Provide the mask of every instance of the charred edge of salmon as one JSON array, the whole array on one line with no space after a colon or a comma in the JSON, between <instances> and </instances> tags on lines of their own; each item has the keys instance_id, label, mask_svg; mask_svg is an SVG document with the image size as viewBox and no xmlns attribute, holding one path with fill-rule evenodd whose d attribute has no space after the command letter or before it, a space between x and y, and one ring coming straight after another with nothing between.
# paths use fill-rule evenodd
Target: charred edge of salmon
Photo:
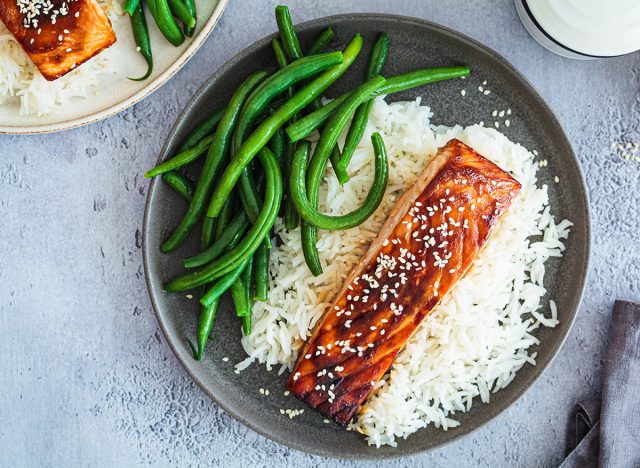
<instances>
[{"instance_id":1,"label":"charred edge of salmon","mask_svg":"<svg viewBox=\"0 0 640 468\"><path fill-rule=\"evenodd\" d=\"M379 234L317 325L300 354L287 386L294 395L344 427L350 421L422 321L467 270L493 228L521 187L513 177L460 141L453 139L441 151L394 207ZM415 233L430 233L419 239ZM473 220L464 216L468 209Z\"/></svg>"}]
</instances>

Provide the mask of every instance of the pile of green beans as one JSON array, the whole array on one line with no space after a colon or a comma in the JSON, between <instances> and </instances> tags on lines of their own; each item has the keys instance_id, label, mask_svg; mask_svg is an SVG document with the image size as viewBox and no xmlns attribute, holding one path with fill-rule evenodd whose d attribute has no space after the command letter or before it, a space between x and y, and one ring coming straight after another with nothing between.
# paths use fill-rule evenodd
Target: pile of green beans
<instances>
[{"instance_id":1,"label":"pile of green beans","mask_svg":"<svg viewBox=\"0 0 640 468\"><path fill-rule=\"evenodd\" d=\"M144 8L145 4L158 28L167 40L176 47L181 45L187 37L191 37L195 30L197 19L195 0L125 0L123 8L130 16L132 31L137 49L147 63L147 71L140 78L129 78L133 81L142 81L147 79L153 71L153 57L150 38ZM182 30L179 26L178 22L182 22Z\"/></svg>"},{"instance_id":2,"label":"pile of green beans","mask_svg":"<svg viewBox=\"0 0 640 468\"><path fill-rule=\"evenodd\" d=\"M174 155L145 173L145 177L161 177L188 205L182 220L162 245L162 252L170 252L181 246L199 222L201 250L183 260L187 272L164 285L165 292L180 292L201 288L201 311L198 321L195 344L189 341L195 358L200 360L210 335L221 297L229 292L244 335L251 333L253 301L269 301L271 249L283 239L272 239L277 217L282 217L285 230L300 229L302 249L306 263L313 275L322 275L322 260L317 249L318 229L341 230L358 226L372 216L383 200L388 181L388 159L382 135L375 133L370 137L374 153L374 181L361 207L341 216L326 215L318 210L320 186L324 178L332 175L327 170L329 162L340 184L347 184L349 163L364 134L374 98L440 81L466 76L471 71L465 66L426 68L386 78L381 75L389 53L389 38L383 33L379 35L372 49L362 84L323 106L320 99L325 91L347 71L361 52L364 39L357 33L342 51L324 52L335 36L331 28L322 31L304 54L287 7L278 5L275 18L281 35L272 41L274 70L254 72L240 85L224 107L195 125L193 130L176 148ZM184 21L184 36L191 32L187 14L196 17L192 0L145 0L155 19L169 12ZM195 187L183 171L199 158L204 160ZM306 138L316 131L320 134L315 149ZM178 36L172 25L164 24L167 35ZM338 144L339 136L347 132L342 152ZM132 12L142 11L140 2L134 4Z\"/></svg>"}]
</instances>

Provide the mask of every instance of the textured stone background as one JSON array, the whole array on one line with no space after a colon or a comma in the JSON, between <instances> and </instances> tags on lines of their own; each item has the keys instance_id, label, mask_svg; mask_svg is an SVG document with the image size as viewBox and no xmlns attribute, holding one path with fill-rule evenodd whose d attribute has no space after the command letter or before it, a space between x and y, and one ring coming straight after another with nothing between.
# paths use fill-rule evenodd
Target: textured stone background
<instances>
[{"instance_id":1,"label":"textured stone background","mask_svg":"<svg viewBox=\"0 0 640 468\"><path fill-rule=\"evenodd\" d=\"M76 130L45 136L0 136L0 466L10 466L245 465L331 465L336 463L287 449L253 433L218 409L193 383L166 346L150 306L143 278L140 234L147 184L140 174L151 166L174 119L201 83L224 62L250 43L275 30L272 0L232 0L221 21L201 50L170 83L135 107L105 121ZM576 149L588 182L593 216L593 251L589 282L577 322L557 359L531 390L512 407L476 433L443 448L413 459L391 462L391 467L407 464L474 466L554 466L562 459L568 413L575 402L598 392L612 304L614 298L639 299L640 261L638 195L640 163L627 160L609 149L612 141L638 141L640 110L640 58L637 54L605 61L578 62L555 57L533 42L519 22L512 1L358 1L326 0L322 1L288 1L297 22L340 12L375 11L422 17L459 30L503 54L532 82L559 117Z\"/></svg>"}]
</instances>

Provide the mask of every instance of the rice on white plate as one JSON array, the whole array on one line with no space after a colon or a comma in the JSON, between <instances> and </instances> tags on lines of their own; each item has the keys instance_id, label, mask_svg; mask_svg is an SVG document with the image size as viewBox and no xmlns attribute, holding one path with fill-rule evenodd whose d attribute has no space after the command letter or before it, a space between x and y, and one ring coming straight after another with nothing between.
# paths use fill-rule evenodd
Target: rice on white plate
<instances>
[{"instance_id":1,"label":"rice on white plate","mask_svg":"<svg viewBox=\"0 0 640 468\"><path fill-rule=\"evenodd\" d=\"M241 340L248 357L235 367L239 372L256 360L270 368L279 364L279 372L291 369L304 342L350 271L358 262L378 232L394 203L415 180L435 155L437 149L452 138L460 139L513 175L522 185L521 191L496 228L468 271L424 321L399 354L384 379L379 382L350 428L366 435L369 445L396 445L396 438L404 438L430 424L445 430L458 425L453 413L469 411L476 395L486 404L492 393L507 386L525 363L535 364L535 353L529 355L528 348L540 342L531 333L540 326L553 327L558 324L556 305L550 300L551 318L540 314L546 260L561 256L572 223L566 219L557 224L550 210L546 185L538 186L536 176L539 166L532 153L495 130L475 125L466 128L431 126L432 112L419 100L388 104L379 97L372 110L366 132L350 164L351 180L342 187L333 175L326 177L321 188L320 205L322 212L341 214L360 206L373 180L373 152L369 138L376 130L383 136L389 156L389 182L385 198L375 214L361 226L345 231L320 231L318 247L324 271L320 277L313 277L304 262L299 229L287 232L279 220L274 233L284 241L272 245L269 302L255 302L253 313L254 324L250 335Z\"/></svg>"},{"instance_id":2,"label":"rice on white plate","mask_svg":"<svg viewBox=\"0 0 640 468\"><path fill-rule=\"evenodd\" d=\"M54 81L47 81L37 70L34 64L2 22L0 20L0 106L6 103L19 102L20 110L20 115L35 115L40 116L48 114L74 97L87 98L92 96L100 82L100 78L106 75L116 75L117 69L113 57L113 49L118 43L99 54L64 76ZM99 0L99 4L108 15L116 30L124 13L118 0Z\"/></svg>"}]
</instances>

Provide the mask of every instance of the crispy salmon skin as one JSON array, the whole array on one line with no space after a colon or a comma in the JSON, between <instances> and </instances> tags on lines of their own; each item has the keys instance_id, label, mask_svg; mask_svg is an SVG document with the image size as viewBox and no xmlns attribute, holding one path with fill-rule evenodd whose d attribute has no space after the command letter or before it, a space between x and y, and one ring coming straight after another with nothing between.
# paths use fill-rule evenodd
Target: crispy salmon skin
<instances>
[{"instance_id":1,"label":"crispy salmon skin","mask_svg":"<svg viewBox=\"0 0 640 468\"><path fill-rule=\"evenodd\" d=\"M460 141L453 139L444 146L416 182L395 205L379 234L319 322L300 354L287 386L293 394L326 416L344 426L353 418L378 381L383 377L399 352L424 319L469 267L501 216L522 187L513 177Z\"/></svg>"},{"instance_id":2,"label":"crispy salmon skin","mask_svg":"<svg viewBox=\"0 0 640 468\"><path fill-rule=\"evenodd\" d=\"M45 79L50 81L59 78L99 53L116 42L116 37L107 16L95 0L0 0L0 19L6 26L37 67Z\"/></svg>"}]
</instances>

